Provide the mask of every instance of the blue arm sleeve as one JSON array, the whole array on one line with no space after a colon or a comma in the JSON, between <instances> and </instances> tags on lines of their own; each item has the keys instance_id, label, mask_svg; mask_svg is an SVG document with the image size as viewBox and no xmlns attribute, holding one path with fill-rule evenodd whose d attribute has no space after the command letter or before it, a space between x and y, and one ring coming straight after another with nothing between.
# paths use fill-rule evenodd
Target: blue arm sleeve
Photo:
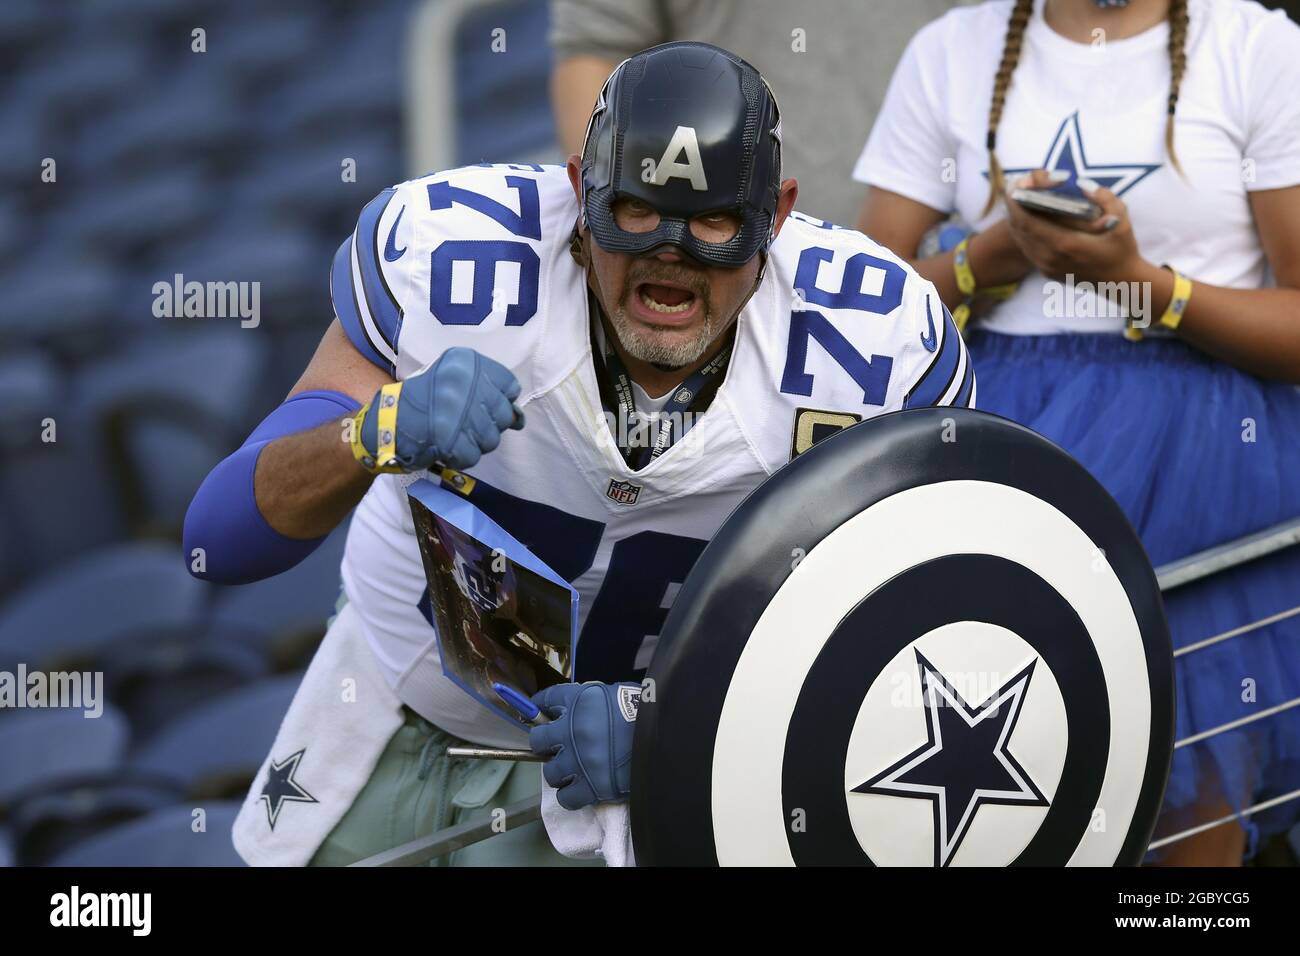
<instances>
[{"instance_id":1,"label":"blue arm sleeve","mask_svg":"<svg viewBox=\"0 0 1300 956\"><path fill-rule=\"evenodd\" d=\"M284 537L269 526L257 507L254 492L254 473L261 450L277 438L306 430L356 411L360 406L353 398L338 392L321 390L300 393L282 404L257 427L242 447L217 465L203 482L187 510L183 537L184 557L191 574L199 579L226 584L241 584L263 579L290 569L310 554L324 538L301 540Z\"/></svg>"}]
</instances>

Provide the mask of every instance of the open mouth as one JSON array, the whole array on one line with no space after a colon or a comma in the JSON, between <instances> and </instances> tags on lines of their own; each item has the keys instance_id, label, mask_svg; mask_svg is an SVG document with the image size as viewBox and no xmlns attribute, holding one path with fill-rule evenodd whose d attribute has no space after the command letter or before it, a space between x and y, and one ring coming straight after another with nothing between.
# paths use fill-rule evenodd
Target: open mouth
<instances>
[{"instance_id":1,"label":"open mouth","mask_svg":"<svg viewBox=\"0 0 1300 956\"><path fill-rule=\"evenodd\" d=\"M696 298L694 293L688 289L675 286L656 283L643 283L636 287L636 295L641 304L653 312L665 315L679 315L690 311L694 305Z\"/></svg>"}]
</instances>

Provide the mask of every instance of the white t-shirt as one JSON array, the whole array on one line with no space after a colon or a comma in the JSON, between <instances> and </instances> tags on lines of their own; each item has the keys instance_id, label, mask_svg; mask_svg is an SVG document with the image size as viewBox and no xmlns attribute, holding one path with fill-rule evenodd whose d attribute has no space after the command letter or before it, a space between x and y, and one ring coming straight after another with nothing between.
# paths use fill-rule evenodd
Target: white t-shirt
<instances>
[{"instance_id":1,"label":"white t-shirt","mask_svg":"<svg viewBox=\"0 0 1300 956\"><path fill-rule=\"evenodd\" d=\"M1252 218L1247 192L1300 185L1300 29L1280 11L1270 12L1250 0L1190 0L1185 72L1176 113L1175 146L1186 180L1172 167L1163 144L1170 75L1167 22L1134 37L1095 44L1074 43L1052 30L1042 18L1043 0L1037 0L998 129L997 154L1009 177L1032 168L1071 169L1116 191L1127 205L1141 254L1152 263L1172 265L1191 278L1220 286L1249 288L1273 284ZM893 76L884 105L856 167L854 178L923 203L982 229L1006 215L1000 204L987 218L981 215L988 195L986 131L993 84L1013 3L1008 0L991 0L979 6L956 9L916 33ZM1010 334L1119 331L1125 319L1083 285L1067 286L1032 272L1015 295L982 321L985 329Z\"/></svg>"}]
</instances>

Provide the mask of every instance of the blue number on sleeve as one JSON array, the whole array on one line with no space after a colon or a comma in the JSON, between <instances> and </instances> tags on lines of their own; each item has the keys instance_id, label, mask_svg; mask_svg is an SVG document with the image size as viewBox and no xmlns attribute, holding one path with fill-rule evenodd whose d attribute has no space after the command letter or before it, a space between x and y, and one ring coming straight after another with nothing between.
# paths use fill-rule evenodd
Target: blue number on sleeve
<instances>
[{"instance_id":1,"label":"blue number on sleeve","mask_svg":"<svg viewBox=\"0 0 1300 956\"><path fill-rule=\"evenodd\" d=\"M818 288L816 284L820 264L834 259L832 250L819 247L809 247L801 253L796 271L795 283L796 291L806 302L831 308L860 310L886 316L900 305L907 276L905 270L896 263L862 252L850 257L845 266L840 291L832 292ZM884 276L881 292L876 294L862 293L861 288L865 270L869 266L883 270Z\"/></svg>"},{"instance_id":2,"label":"blue number on sleeve","mask_svg":"<svg viewBox=\"0 0 1300 956\"><path fill-rule=\"evenodd\" d=\"M448 240L441 243L432 255L430 285L430 310L445 325L477 325L483 322L493 310L497 267L502 262L514 262L519 264L518 302L507 306L505 325L510 326L524 325L536 312L540 272L540 259L528 243L504 240ZM453 265L456 261L473 263L473 297L469 303L455 303L451 301Z\"/></svg>"},{"instance_id":3,"label":"blue number on sleeve","mask_svg":"<svg viewBox=\"0 0 1300 956\"><path fill-rule=\"evenodd\" d=\"M494 309L498 265L503 262L515 262L519 267L517 302L506 307L506 326L523 326L537 311L541 260L528 242L507 240L448 240L439 244L431 256L430 311L444 325L477 325L482 323ZM459 203L494 220L514 235L535 240L541 239L539 195L536 180L522 176L506 176L505 183L518 193L520 212L516 213L499 201L445 181L434 182L427 187L431 211L443 210ZM456 261L471 263L474 277L471 302L451 302L453 265Z\"/></svg>"},{"instance_id":4,"label":"blue number on sleeve","mask_svg":"<svg viewBox=\"0 0 1300 956\"><path fill-rule=\"evenodd\" d=\"M786 360L780 388L783 393L811 396L813 388L813 375L805 370L809 339L815 339L862 389L864 404L885 405L893 362L892 356L872 354L869 359L858 352L844 335L821 313L804 307L792 311ZM895 263L864 253L854 254L846 263L840 290L833 292L815 286L820 264L833 259L834 251L821 247L810 247L801 252L795 276L796 293L805 302L836 309L854 309L877 314L888 314L900 305L907 276L905 270ZM867 294L860 291L866 266L881 268L885 274L880 294Z\"/></svg>"},{"instance_id":5,"label":"blue number on sleeve","mask_svg":"<svg viewBox=\"0 0 1300 956\"><path fill-rule=\"evenodd\" d=\"M533 178L518 176L506 176L506 185L518 192L520 213L516 213L501 202L444 181L432 183L427 188L431 210L435 211L450 208L453 203L459 203L486 215L506 228L514 235L537 240L541 239L539 195L536 182Z\"/></svg>"}]
</instances>

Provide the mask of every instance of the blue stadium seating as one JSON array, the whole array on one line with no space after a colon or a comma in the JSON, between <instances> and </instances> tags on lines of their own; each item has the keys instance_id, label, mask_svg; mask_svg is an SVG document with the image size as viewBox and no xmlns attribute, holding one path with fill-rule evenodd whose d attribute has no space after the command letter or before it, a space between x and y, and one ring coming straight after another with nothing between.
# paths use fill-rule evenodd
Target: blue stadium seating
<instances>
[{"instance_id":1,"label":"blue stadium seating","mask_svg":"<svg viewBox=\"0 0 1300 956\"><path fill-rule=\"evenodd\" d=\"M326 620L331 616L340 590L339 568L346 539L347 523L330 534L317 550L296 567L273 579L224 590L215 601L211 618L214 631L208 640L216 641L234 639L250 644L280 669L305 666L324 632Z\"/></svg>"},{"instance_id":2,"label":"blue stadium seating","mask_svg":"<svg viewBox=\"0 0 1300 956\"><path fill-rule=\"evenodd\" d=\"M4 714L0 722L0 806L6 806L25 793L79 773L113 769L121 764L128 746L129 728L123 715L106 703L100 716L92 718L79 709L33 709Z\"/></svg>"},{"instance_id":3,"label":"blue stadium seating","mask_svg":"<svg viewBox=\"0 0 1300 956\"><path fill-rule=\"evenodd\" d=\"M19 344L37 344L65 356L82 357L106 345L108 323L122 284L120 275L107 265L90 261L80 262L75 270L68 269L67 250L36 249L18 259L0 279L0 300L5 306L0 312L0 348L7 350Z\"/></svg>"},{"instance_id":4,"label":"blue stadium seating","mask_svg":"<svg viewBox=\"0 0 1300 956\"><path fill-rule=\"evenodd\" d=\"M0 546L6 549L0 564L12 569L20 577L33 580L71 557L82 555L124 535L125 527L118 505L100 471L92 443L63 417L56 419L56 442L27 448L20 454L0 454ZM41 430L40 420L29 423L30 427ZM6 610L0 606L0 621Z\"/></svg>"},{"instance_id":5,"label":"blue stadium seating","mask_svg":"<svg viewBox=\"0 0 1300 956\"><path fill-rule=\"evenodd\" d=\"M94 181L78 189L66 205L66 211L51 217L50 228L58 234L77 236L80 247L75 251L92 256L98 250L113 249L116 255L128 254L164 240L169 244L181 241L205 228L213 203L220 199L205 189L202 171L198 165L173 165L166 169L127 181L117 180L112 190L103 190Z\"/></svg>"},{"instance_id":6,"label":"blue stadium seating","mask_svg":"<svg viewBox=\"0 0 1300 956\"><path fill-rule=\"evenodd\" d=\"M257 165L251 175L236 185L232 199L236 210L232 225L243 229L251 218L255 223L259 217L275 217L277 226L286 218L305 225L320 224L332 226L332 214L342 205L357 210L379 191L402 178L400 166L388 136L359 136L354 134L277 153ZM355 160L356 182L345 182L342 178L344 158ZM316 285L325 286L317 261L313 276ZM344 224L338 231L335 246L342 241L350 227Z\"/></svg>"},{"instance_id":7,"label":"blue stadium seating","mask_svg":"<svg viewBox=\"0 0 1300 956\"><path fill-rule=\"evenodd\" d=\"M201 320L209 325L171 336L157 336L83 371L78 383L76 420L95 439L101 472L122 495L128 519L135 527L176 532L180 527L191 496L211 467L242 441L267 400L263 388L268 358L266 342L250 329L241 329L238 319L182 320L168 320L179 326ZM166 467L158 467L158 449L166 449Z\"/></svg>"},{"instance_id":8,"label":"blue stadium seating","mask_svg":"<svg viewBox=\"0 0 1300 956\"><path fill-rule=\"evenodd\" d=\"M150 64L148 52L139 36L106 37L99 31L86 27L73 36L61 47L33 62L32 67L22 73L14 93L16 99L38 105L42 114L57 121L60 125L84 121L95 112L126 101L131 94L142 95L141 83L146 83Z\"/></svg>"},{"instance_id":9,"label":"blue stadium seating","mask_svg":"<svg viewBox=\"0 0 1300 956\"><path fill-rule=\"evenodd\" d=\"M170 725L186 713L225 693L266 676L270 668L268 659L259 648L235 641L198 640L188 631L176 634L134 635L103 651L101 665L107 681L107 697L126 715L131 727L133 740L137 745Z\"/></svg>"},{"instance_id":10,"label":"blue stadium seating","mask_svg":"<svg viewBox=\"0 0 1300 956\"><path fill-rule=\"evenodd\" d=\"M0 199L0 257L8 259L15 255L21 247L26 231L21 219L17 203Z\"/></svg>"},{"instance_id":11,"label":"blue stadium seating","mask_svg":"<svg viewBox=\"0 0 1300 956\"><path fill-rule=\"evenodd\" d=\"M237 589L203 585L186 574L176 535L188 500L211 464L233 447L292 384L329 320L328 263L366 200L406 175L400 151L406 29L417 0L130 0L85 4L6 0L0 4L0 130L0 408L29 427L0 430L0 667L92 664L104 668L112 715L68 724L69 740L105 738L26 757L44 722L51 729L67 715L0 713L0 804L13 799L0 840L0 862L235 863L227 834L234 805L210 804L208 838L193 838L187 800L240 796L267 749L337 598L344 526L301 566L275 579ZM523 0L472 14L466 31L504 25L511 40L508 55L471 43L458 65L458 152L468 160L537 159L552 141L546 90L545 2ZM247 330L232 319L160 319L153 314L154 286L180 272L186 280L261 282L261 325ZM190 52L190 30L207 30L207 53ZM57 159L57 182L40 181L43 158ZM56 422L57 442L41 442L40 421ZM344 157L356 160L356 182L340 177Z\"/></svg>"},{"instance_id":12,"label":"blue stadium seating","mask_svg":"<svg viewBox=\"0 0 1300 956\"><path fill-rule=\"evenodd\" d=\"M0 453L13 453L36 446L40 441L42 420L48 416L57 418L63 403L59 370L49 355L33 348L0 356L0 406L10 420L30 423L26 429L0 428Z\"/></svg>"},{"instance_id":13,"label":"blue stadium seating","mask_svg":"<svg viewBox=\"0 0 1300 956\"><path fill-rule=\"evenodd\" d=\"M455 48L460 52L454 69L459 95L456 105L458 163L533 161L555 142L547 82L550 68L550 50L548 44L536 41L547 34L548 12L546 3L519 2L506 5L491 4L467 16L460 24ZM494 52L489 40L495 27L505 28L506 52ZM549 161L563 161L556 147Z\"/></svg>"},{"instance_id":14,"label":"blue stadium seating","mask_svg":"<svg viewBox=\"0 0 1300 956\"><path fill-rule=\"evenodd\" d=\"M230 832L240 806L236 801L211 802L200 807L185 805L173 807L109 830L83 842L55 858L51 865L63 867L109 867L113 866L178 867L244 866L231 844ZM205 817L202 830L195 833L196 811L201 809Z\"/></svg>"},{"instance_id":15,"label":"blue stadium seating","mask_svg":"<svg viewBox=\"0 0 1300 956\"><path fill-rule=\"evenodd\" d=\"M128 760L132 770L170 780L192 795L231 796L242 795L266 756L301 679L301 672L258 682L229 693L189 713L160 731Z\"/></svg>"},{"instance_id":16,"label":"blue stadium seating","mask_svg":"<svg viewBox=\"0 0 1300 956\"><path fill-rule=\"evenodd\" d=\"M83 773L73 777L62 777L26 796L10 811L9 819L13 833L14 854L19 865L44 865L60 852L108 829L175 804L186 796L173 782L148 776L135 775L119 767L110 770Z\"/></svg>"},{"instance_id":17,"label":"blue stadium seating","mask_svg":"<svg viewBox=\"0 0 1300 956\"><path fill-rule=\"evenodd\" d=\"M9 0L0 6L0 47L10 51L16 51L39 42L54 33L62 26L60 11L42 0Z\"/></svg>"},{"instance_id":18,"label":"blue stadium seating","mask_svg":"<svg viewBox=\"0 0 1300 956\"><path fill-rule=\"evenodd\" d=\"M203 584L189 575L174 544L133 542L102 549L61 567L20 594L0 612L0 665L9 668L22 661L32 668L60 662L94 660L95 656L114 642L137 634L193 627L197 633L200 613L207 593Z\"/></svg>"}]
</instances>

